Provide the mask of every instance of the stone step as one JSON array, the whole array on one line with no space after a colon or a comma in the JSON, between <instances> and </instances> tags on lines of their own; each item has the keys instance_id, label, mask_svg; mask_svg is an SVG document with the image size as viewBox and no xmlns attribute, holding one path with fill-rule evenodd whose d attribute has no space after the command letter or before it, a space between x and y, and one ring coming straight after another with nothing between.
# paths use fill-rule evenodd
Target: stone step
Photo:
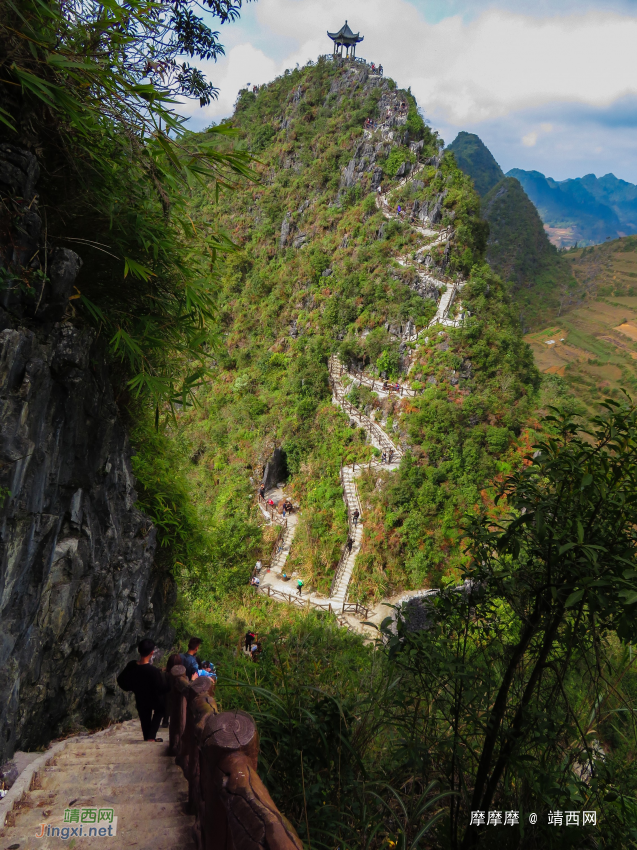
<instances>
[{"instance_id":1,"label":"stone step","mask_svg":"<svg viewBox=\"0 0 637 850\"><path fill-rule=\"evenodd\" d=\"M103 768L93 772L77 770L72 773L66 770L61 770L54 774L45 772L41 777L42 790L55 790L66 795L70 794L74 796L81 793L85 795L105 795L114 793L118 788L123 787L130 789L144 787L144 793L152 787L154 789L169 788L174 794L179 786L179 781L184 776L178 768L176 773L166 771L160 772L151 769L132 771L110 770ZM139 796L139 791L134 796Z\"/></svg>"},{"instance_id":2,"label":"stone step","mask_svg":"<svg viewBox=\"0 0 637 850\"><path fill-rule=\"evenodd\" d=\"M68 806L71 800L82 800L89 799L102 802L106 805L115 805L119 802L124 803L140 798L140 784L124 776L120 784L112 783L102 786L97 783L82 782L80 788L77 779L66 782L59 781L55 787L32 791L28 792L28 798L44 802L50 800L52 794L64 801L64 806ZM143 791L143 799L147 804L178 803L188 800L188 788L182 771L179 782L165 780L156 782L144 780Z\"/></svg>"},{"instance_id":3,"label":"stone step","mask_svg":"<svg viewBox=\"0 0 637 850\"><path fill-rule=\"evenodd\" d=\"M142 761L147 764L161 765L170 761L166 747L163 752L140 752L137 747L126 748L118 747L87 749L83 751L68 752L64 751L56 756L54 760L54 765L79 764L138 764Z\"/></svg>"},{"instance_id":4,"label":"stone step","mask_svg":"<svg viewBox=\"0 0 637 850\"><path fill-rule=\"evenodd\" d=\"M138 803L124 803L114 804L110 801L105 801L102 797L90 796L68 799L56 794L53 799L43 801L43 805L37 804L30 808L19 809L13 812L16 822L16 827L22 828L45 821L57 824L64 818L64 808L113 807L119 824L132 823L143 820L154 821L169 821L169 825L177 825L194 822L193 816L187 813L187 801L148 803L142 800Z\"/></svg>"}]
</instances>

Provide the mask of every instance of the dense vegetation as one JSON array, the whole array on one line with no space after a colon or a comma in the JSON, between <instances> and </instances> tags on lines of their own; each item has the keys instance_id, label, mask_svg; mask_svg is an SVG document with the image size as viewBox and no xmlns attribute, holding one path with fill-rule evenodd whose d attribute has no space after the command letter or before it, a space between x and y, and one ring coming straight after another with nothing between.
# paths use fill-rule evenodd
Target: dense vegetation
<instances>
[{"instance_id":1,"label":"dense vegetation","mask_svg":"<svg viewBox=\"0 0 637 850\"><path fill-rule=\"evenodd\" d=\"M635 559L635 408L611 404L589 433L581 434L568 417L544 421L549 435L500 489L509 509L497 516L491 508L463 524L469 553L463 593L450 587L428 606L429 628L412 631L408 612L375 650L316 614L286 615L263 599L235 596L233 605L190 615L189 626L207 637L206 653L213 653L221 669L219 692L223 706L241 705L257 717L262 737L262 771L277 802L293 820L304 840L316 846L469 848L482 833L490 848L530 848L633 847L637 845L636 777L633 766L636 732L631 708L637 692L633 655L627 642L634 640ZM520 826L467 828L471 811L518 811ZM260 630L266 651L256 668L237 651L246 622ZM596 827L561 829L549 823L548 812L597 811ZM533 827L527 817L532 811L539 816Z\"/></svg>"},{"instance_id":2,"label":"dense vegetation","mask_svg":"<svg viewBox=\"0 0 637 850\"><path fill-rule=\"evenodd\" d=\"M350 592L355 598L370 599L439 580L459 570L463 560L459 522L464 512L482 503L494 477L515 465L528 441L525 431L538 378L501 283L482 262L484 226L478 215L479 203L468 181L449 156L438 157L439 143L422 121L390 144L377 138L376 163L370 162L354 186L344 186L344 174L361 146L363 119L377 116L377 104L388 97L411 101L409 93L361 79L358 74L323 61L285 75L256 93L242 91L232 123L250 149L258 148L262 183L219 202L222 221L240 249L221 260L218 305L226 349L216 354L211 385L198 391L198 406L178 418L184 446L184 474L190 479L206 517L227 515L231 504L246 512L246 499L274 445L282 444L287 454L293 495L303 509L291 563L313 587L327 590L345 537L344 512L338 478L339 462L369 459L371 450L330 402L326 362L334 350L347 362L370 366L395 378L409 367L411 384L424 390L418 398L388 403L359 392L352 399L362 407L375 407L386 425L411 451L397 475L361 482L369 514L363 550ZM414 180L392 194L392 202L408 209L444 192L443 219L455 228L446 274L470 274L462 302L472 315L464 327L434 334L420 346L403 341L397 329L409 321L421 329L435 312L436 299L420 297L411 287L411 275L394 260L397 253L409 251L415 237L407 224L385 220L369 192L373 171L398 149L404 162L419 135L425 144L419 160L428 162ZM246 581L256 552L249 534L234 554ZM212 214L210 194L198 191L191 202L198 219ZM201 594L215 594L214 580L205 582ZM260 552L269 555L267 538Z\"/></svg>"},{"instance_id":3,"label":"dense vegetation","mask_svg":"<svg viewBox=\"0 0 637 850\"><path fill-rule=\"evenodd\" d=\"M203 633L206 653L219 663L222 708L244 706L256 716L262 737L261 771L276 801L310 847L472 847L476 832L467 828L470 808L520 809L521 829L492 828L490 848L636 845L632 652L634 603L635 409L613 406L588 435L567 420L533 420L538 401L565 400L560 382L541 386L505 286L484 260L486 231L474 187L423 120L409 91L369 78L364 67L319 62L286 74L257 92L241 91L233 120L197 136L183 133L165 98L174 93L210 98L213 90L178 55L214 56L222 47L187 3L0 3L3 138L38 150L44 167L43 198L53 244L87 245L82 309L66 318L108 329L121 406L131 422L140 504L158 525L159 553L179 581L178 634ZM254 506L254 490L274 445L285 447L294 498L303 508L291 563L317 588L326 590L346 531L338 474L340 462L369 459L373 451L330 400L326 360L336 350L346 362L409 381L423 394L392 403L352 391L352 403L372 409L408 451L398 472L361 479L366 529L351 596L372 600L407 587L437 584L446 588L426 611L431 628L413 632L407 617L386 626L379 647L364 644L325 615L296 612L249 594L246 584L254 558L268 554L272 541ZM406 219L385 220L374 200L377 182L411 216L435 205L454 237L433 256L433 271L448 283L460 278L466 319L459 328L434 329L417 344L405 340L401 325L427 326L436 300L416 293L414 277L396 258L412 253L416 239ZM599 829L556 831L543 820L530 832L526 812L569 808L599 810ZM363 120L377 120L405 103L406 122L364 140ZM246 625L260 629L266 652L254 666L238 650ZM237 15L239 3L207 2L221 22ZM258 182L245 181L251 153L258 156ZM217 196L232 171L241 191ZM399 174L420 167L415 179L400 187ZM532 453L537 430L545 439Z\"/></svg>"},{"instance_id":4,"label":"dense vegetation","mask_svg":"<svg viewBox=\"0 0 637 850\"><path fill-rule=\"evenodd\" d=\"M249 175L247 154L227 149L227 132L214 130L203 139L184 134L182 118L174 111L175 97L195 97L205 104L216 91L182 56L210 59L224 51L218 37L197 14L198 4L184 0L162 5L150 0L106 4L71 0L0 0L0 139L36 152L43 170L38 185L40 209L46 220L46 248L61 246L81 251L84 263L78 281L81 318L103 330L132 393L152 398L156 407L189 394L205 371L210 321L214 313L211 265L217 250L231 245L214 221L196 221L183 207L189 186L201 180L220 188L239 175ZM208 12L221 23L237 17L242 0L206 0ZM40 289L27 280L35 299Z\"/></svg>"},{"instance_id":5,"label":"dense vegetation","mask_svg":"<svg viewBox=\"0 0 637 850\"><path fill-rule=\"evenodd\" d=\"M520 320L525 330L536 327L543 321L581 300L581 292L566 260L548 240L538 213L518 181L506 176L483 198L482 212L489 225L490 231L487 252L487 260L494 271L504 280L512 284L512 296L520 312Z\"/></svg>"},{"instance_id":6,"label":"dense vegetation","mask_svg":"<svg viewBox=\"0 0 637 850\"><path fill-rule=\"evenodd\" d=\"M510 284L513 300L519 311L519 320L525 331L536 327L581 300L581 293L567 263L548 239L537 210L517 180L504 174L488 149L477 135L461 132L447 150L453 153L458 165L473 181L482 198L482 214L490 227L486 258L493 271L503 280Z\"/></svg>"},{"instance_id":7,"label":"dense vegetation","mask_svg":"<svg viewBox=\"0 0 637 850\"><path fill-rule=\"evenodd\" d=\"M494 186L502 180L505 174L487 147L477 135L461 131L447 149L452 152L460 169L472 178L476 190L481 197L487 195Z\"/></svg>"}]
</instances>

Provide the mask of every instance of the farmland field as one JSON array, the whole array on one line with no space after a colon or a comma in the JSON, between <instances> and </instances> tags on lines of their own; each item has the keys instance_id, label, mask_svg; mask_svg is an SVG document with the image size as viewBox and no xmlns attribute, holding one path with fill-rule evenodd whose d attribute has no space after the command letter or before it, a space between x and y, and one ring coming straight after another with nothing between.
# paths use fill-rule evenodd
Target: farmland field
<instances>
[{"instance_id":1,"label":"farmland field","mask_svg":"<svg viewBox=\"0 0 637 850\"><path fill-rule=\"evenodd\" d=\"M532 349L538 369L546 375L556 374L565 380L574 394L584 405L588 414L598 412L598 403L606 396L620 397L622 388L632 395L637 394L637 238L629 237L597 246L565 252L575 275L587 294L579 304L553 320L545 329L524 336Z\"/></svg>"}]
</instances>

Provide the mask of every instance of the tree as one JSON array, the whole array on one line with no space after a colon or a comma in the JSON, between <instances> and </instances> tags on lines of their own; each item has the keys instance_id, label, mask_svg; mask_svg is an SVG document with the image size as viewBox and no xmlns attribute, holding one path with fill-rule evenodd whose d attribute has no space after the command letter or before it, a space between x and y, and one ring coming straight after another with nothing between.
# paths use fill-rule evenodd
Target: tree
<instances>
[{"instance_id":1,"label":"tree","mask_svg":"<svg viewBox=\"0 0 637 850\"><path fill-rule=\"evenodd\" d=\"M193 0L108 0L0 0L0 140L34 150L44 167L40 190L48 222L48 244L81 245L85 264L79 283L85 316L109 331L112 354L124 362L133 391L149 393L158 408L162 401L185 400L203 374L209 336L208 326L214 315L214 263L217 250L232 250L232 242L212 221L193 221L183 202L194 182L204 182L213 194L236 185L238 179L252 177L248 153L231 149L232 130L226 126L214 127L201 136L188 133L178 110L178 98L195 98L206 105L217 91L183 56L214 59L224 52L217 33L196 13L203 8ZM203 7L221 23L237 18L243 0L205 0Z\"/></svg>"},{"instance_id":2,"label":"tree","mask_svg":"<svg viewBox=\"0 0 637 850\"><path fill-rule=\"evenodd\" d=\"M481 827L469 825L469 812L508 808L529 811L529 807L594 808L606 799L620 800L606 818L623 836L634 815L629 789L614 789L612 756L600 758L605 702L622 700L617 683L626 673L622 643L634 640L637 630L634 614L637 597L637 406L606 400L605 415L595 418L588 430L582 430L566 416L550 415L545 424L555 432L537 445L533 458L505 482L499 502L505 501L507 513L498 517L484 512L467 522L469 564L464 585L441 593L429 607L429 629L410 632L409 617L400 623L395 636L386 630L390 656L402 672L402 690L395 720L409 734L404 745L423 770L444 772L450 788L463 796L451 798L448 826L451 846L466 849L478 845ZM637 741L632 715L625 731L633 742Z\"/></svg>"}]
</instances>

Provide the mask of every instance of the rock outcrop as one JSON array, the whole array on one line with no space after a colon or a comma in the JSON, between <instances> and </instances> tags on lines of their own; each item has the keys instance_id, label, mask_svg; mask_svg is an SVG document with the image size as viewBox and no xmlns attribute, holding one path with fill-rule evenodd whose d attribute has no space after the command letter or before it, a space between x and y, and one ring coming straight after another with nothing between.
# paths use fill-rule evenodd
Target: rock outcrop
<instances>
[{"instance_id":1,"label":"rock outcrop","mask_svg":"<svg viewBox=\"0 0 637 850\"><path fill-rule=\"evenodd\" d=\"M0 762L11 756L15 748L31 749L76 726L95 726L128 716L129 699L116 687L115 678L139 638L150 635L166 647L173 637L165 619L174 597L174 582L154 565L155 531L150 520L137 509L127 432L119 417L101 348L93 331L68 322L69 301L82 260L69 249L43 247L35 190L39 166L33 155L4 144L0 150L0 519Z\"/></svg>"}]
</instances>

